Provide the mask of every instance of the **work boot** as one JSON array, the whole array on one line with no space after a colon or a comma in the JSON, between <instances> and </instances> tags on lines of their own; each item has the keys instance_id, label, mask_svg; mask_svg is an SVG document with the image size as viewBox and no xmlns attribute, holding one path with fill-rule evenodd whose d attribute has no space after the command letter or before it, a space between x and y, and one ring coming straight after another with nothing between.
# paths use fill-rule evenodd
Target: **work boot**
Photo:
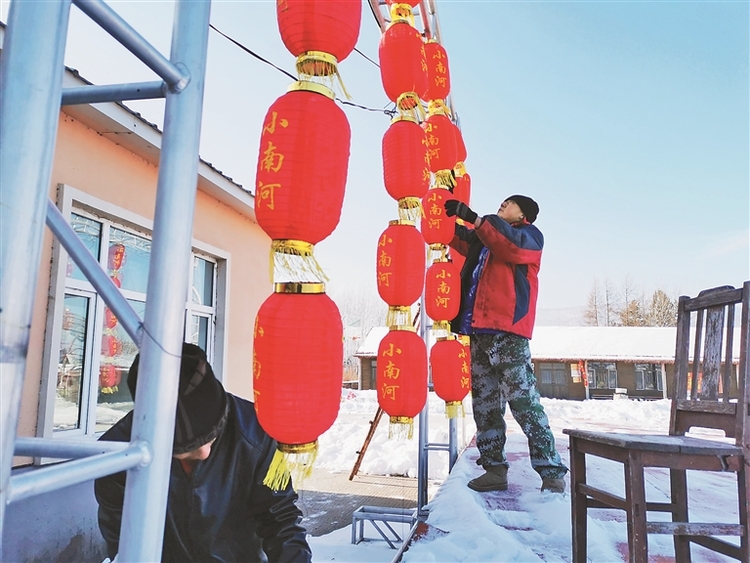
<instances>
[{"instance_id":1,"label":"work boot","mask_svg":"<svg viewBox=\"0 0 750 563\"><path fill-rule=\"evenodd\" d=\"M541 492L548 491L554 493L564 493L566 487L565 480L561 478L543 478L541 488Z\"/></svg>"},{"instance_id":2,"label":"work boot","mask_svg":"<svg viewBox=\"0 0 750 563\"><path fill-rule=\"evenodd\" d=\"M473 490L480 492L493 491L502 491L507 490L508 486L507 475L508 468L504 465L499 465L495 466L489 466L485 468L486 473L468 482L467 486Z\"/></svg>"}]
</instances>

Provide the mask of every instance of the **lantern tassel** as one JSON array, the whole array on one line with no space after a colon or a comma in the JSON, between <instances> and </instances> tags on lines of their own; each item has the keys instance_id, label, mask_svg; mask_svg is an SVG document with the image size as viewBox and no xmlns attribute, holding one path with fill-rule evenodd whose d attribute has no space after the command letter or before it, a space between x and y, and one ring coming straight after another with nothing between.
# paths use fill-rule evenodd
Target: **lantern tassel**
<instances>
[{"instance_id":1,"label":"lantern tassel","mask_svg":"<svg viewBox=\"0 0 750 563\"><path fill-rule=\"evenodd\" d=\"M424 212L420 198L414 197L405 197L398 200L398 212L400 221L408 221L414 223L418 220L424 217Z\"/></svg>"},{"instance_id":2,"label":"lantern tassel","mask_svg":"<svg viewBox=\"0 0 750 563\"><path fill-rule=\"evenodd\" d=\"M304 241L294 240L273 240L271 247L271 282L275 281L277 270L280 277L285 276L295 278L284 280L295 282L314 281L319 282L328 281L328 278L315 258L313 253L314 245Z\"/></svg>"},{"instance_id":3,"label":"lantern tassel","mask_svg":"<svg viewBox=\"0 0 750 563\"><path fill-rule=\"evenodd\" d=\"M456 418L460 415L462 418L465 417L465 413L464 406L462 401L446 401L445 406L445 413L447 418L450 419Z\"/></svg>"},{"instance_id":4,"label":"lantern tassel","mask_svg":"<svg viewBox=\"0 0 750 563\"><path fill-rule=\"evenodd\" d=\"M311 444L295 445L278 444L279 448L275 452L267 473L262 483L276 492L287 488L291 478L293 487L297 487L312 474L313 466L318 454L318 446L317 441Z\"/></svg>"},{"instance_id":5,"label":"lantern tassel","mask_svg":"<svg viewBox=\"0 0 750 563\"><path fill-rule=\"evenodd\" d=\"M439 170L435 173L435 177L436 185L440 187L444 187L450 189L455 187L456 183L454 175L451 169L445 169L443 170Z\"/></svg>"},{"instance_id":6,"label":"lantern tassel","mask_svg":"<svg viewBox=\"0 0 750 563\"><path fill-rule=\"evenodd\" d=\"M389 433L389 439L404 440L411 440L413 436L413 417L397 416L390 416Z\"/></svg>"},{"instance_id":7,"label":"lantern tassel","mask_svg":"<svg viewBox=\"0 0 750 563\"><path fill-rule=\"evenodd\" d=\"M402 116L411 118L419 122L426 120L426 114L418 95L414 92L405 92L398 96L396 103L397 108Z\"/></svg>"},{"instance_id":8,"label":"lantern tassel","mask_svg":"<svg viewBox=\"0 0 750 563\"><path fill-rule=\"evenodd\" d=\"M392 329L395 327L412 327L411 310L411 306L389 306L386 317L386 325Z\"/></svg>"},{"instance_id":9,"label":"lantern tassel","mask_svg":"<svg viewBox=\"0 0 750 563\"><path fill-rule=\"evenodd\" d=\"M320 77L326 78L332 90L334 83L334 76L337 79L342 92L348 100L352 99L346 88L338 69L338 62L335 56L322 51L307 51L297 57L296 68L300 79L308 81Z\"/></svg>"}]
</instances>

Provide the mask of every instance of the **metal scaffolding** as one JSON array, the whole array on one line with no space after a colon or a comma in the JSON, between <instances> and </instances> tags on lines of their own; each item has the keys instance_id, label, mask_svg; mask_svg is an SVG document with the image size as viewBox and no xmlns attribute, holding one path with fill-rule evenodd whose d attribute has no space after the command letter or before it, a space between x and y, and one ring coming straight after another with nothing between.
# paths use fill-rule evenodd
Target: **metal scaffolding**
<instances>
[{"instance_id":1,"label":"metal scaffolding","mask_svg":"<svg viewBox=\"0 0 750 563\"><path fill-rule=\"evenodd\" d=\"M0 532L8 503L120 471L128 470L118 561L155 561L161 557L183 327L184 297L187 293L197 178L198 153L211 0L177 0L170 60L162 55L101 0L57 0L53 2L11 2L0 68L0 429L2 444L0 463ZM140 348L141 361L130 444L82 441L60 442L38 438L16 439L36 283L39 270L45 222ZM166 97L163 140L159 168L145 317L142 321L85 247L53 203L48 201L60 105ZM74 4L161 77L162 81L62 89L63 61L71 4ZM13 455L40 456L73 460L11 476Z\"/></svg>"}]
</instances>

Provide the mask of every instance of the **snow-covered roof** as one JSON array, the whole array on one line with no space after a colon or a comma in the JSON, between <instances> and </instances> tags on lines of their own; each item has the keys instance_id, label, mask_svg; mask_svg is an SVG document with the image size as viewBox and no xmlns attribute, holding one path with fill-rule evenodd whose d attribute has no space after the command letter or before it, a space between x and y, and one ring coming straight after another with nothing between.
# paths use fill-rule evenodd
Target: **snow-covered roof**
<instances>
[{"instance_id":1,"label":"snow-covered roof","mask_svg":"<svg viewBox=\"0 0 750 563\"><path fill-rule=\"evenodd\" d=\"M646 362L650 363L673 362L675 353L676 329L671 327L560 327L536 326L530 345L533 360L586 360ZM369 333L355 355L359 357L375 357L380 341L388 331L388 327L375 327ZM735 327L733 340L734 344L733 355L734 363L739 361L740 329Z\"/></svg>"}]
</instances>

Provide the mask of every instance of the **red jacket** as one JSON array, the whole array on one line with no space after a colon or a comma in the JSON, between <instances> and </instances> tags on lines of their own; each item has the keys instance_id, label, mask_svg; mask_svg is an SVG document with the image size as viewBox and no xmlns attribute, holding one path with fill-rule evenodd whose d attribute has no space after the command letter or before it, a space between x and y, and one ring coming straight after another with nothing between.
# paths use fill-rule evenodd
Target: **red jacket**
<instances>
[{"instance_id":1,"label":"red jacket","mask_svg":"<svg viewBox=\"0 0 750 563\"><path fill-rule=\"evenodd\" d=\"M472 283L472 275L477 265L482 248L486 247L490 251L483 266L476 288L471 325L473 329L485 329L510 332L531 339L535 318L538 289L538 277L544 240L541 232L533 225L526 222L511 225L496 215L486 215L478 229L471 230L456 224L455 235L450 246L467 258L461 272L462 284L461 312L454 322L454 331L464 309Z\"/></svg>"}]
</instances>

